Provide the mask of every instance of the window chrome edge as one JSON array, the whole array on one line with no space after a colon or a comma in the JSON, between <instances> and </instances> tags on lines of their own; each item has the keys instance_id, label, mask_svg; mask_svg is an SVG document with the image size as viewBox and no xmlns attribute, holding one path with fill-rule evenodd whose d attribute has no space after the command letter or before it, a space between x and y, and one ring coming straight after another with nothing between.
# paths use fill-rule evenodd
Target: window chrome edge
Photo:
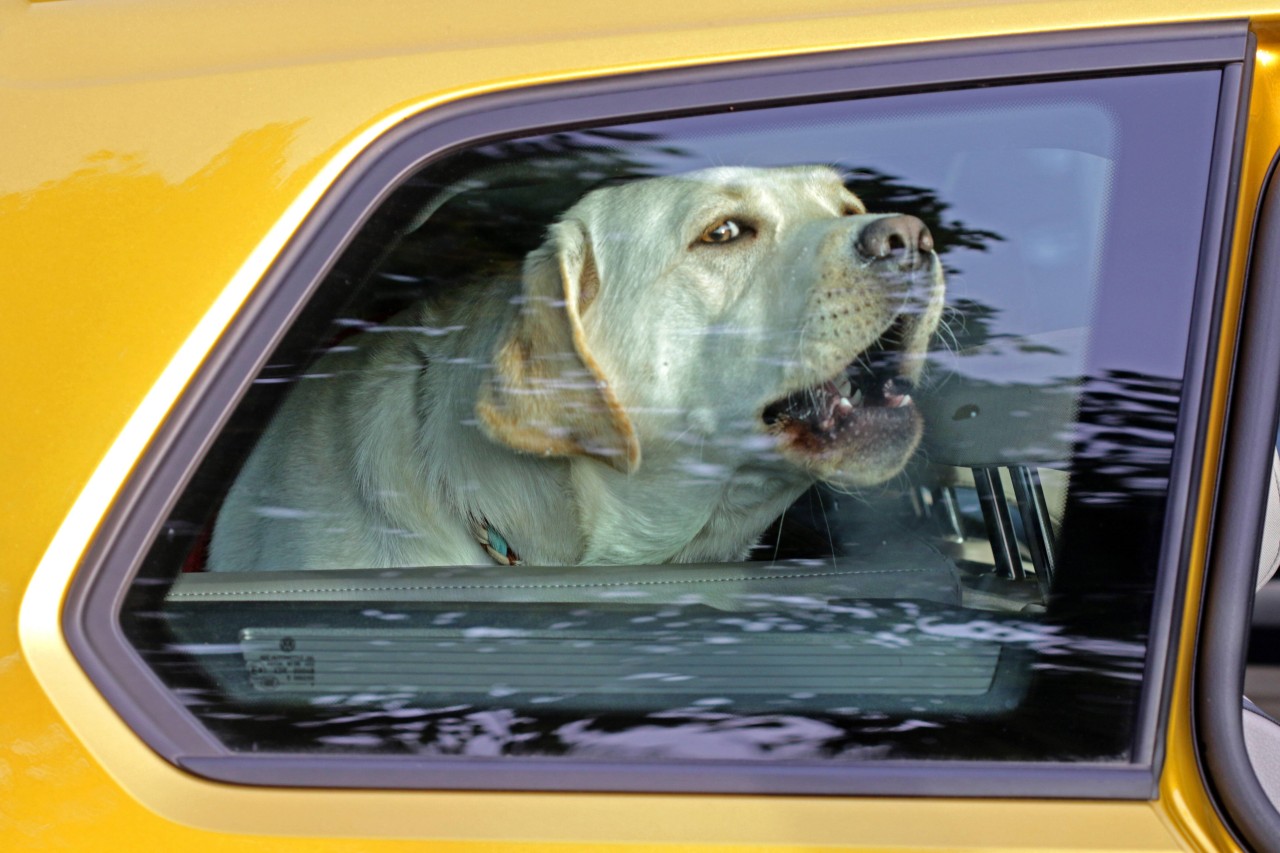
<instances>
[{"instance_id":1,"label":"window chrome edge","mask_svg":"<svg viewBox=\"0 0 1280 853\"><path fill-rule=\"evenodd\" d=\"M1161 735L1167 726L1177 655L1177 638L1194 527L1193 515L1199 502L1200 474L1204 466L1204 426L1210 419L1213 354L1219 352L1224 283L1229 267L1249 92L1254 41L1250 35L1247 59L1224 68L1214 144L1214 161L1210 171L1195 300L1188 341L1181 402L1170 478L1169 501L1159 566L1177 566L1159 576L1155 592L1152 629L1144 681L1161 687L1161 697L1144 696L1135 741L1151 750L1145 757L1162 768L1166 743Z\"/></svg>"},{"instance_id":2,"label":"window chrome edge","mask_svg":"<svg viewBox=\"0 0 1280 853\"><path fill-rule=\"evenodd\" d=\"M903 761L874 764L872 773L850 773L857 765L789 765L784 762L705 762L693 765L676 762L592 762L554 758L488 759L441 757L428 760L408 757L347 760L351 766L342 768L341 786L366 788L507 789L544 792L600 791L599 778L608 777L610 791L629 793L677 792L734 794L851 795L962 797L1024 797L1034 795L1079 799L1146 799L1154 797L1149 769L1131 765L954 761ZM259 753L250 762L241 757L177 757L178 765L206 778L235 783L298 787L333 787L336 783L318 778L315 758ZM762 787L761 776L775 777L776 783ZM494 775L501 774L502 783L495 786ZM1051 787L1053 794L1040 793Z\"/></svg>"}]
</instances>

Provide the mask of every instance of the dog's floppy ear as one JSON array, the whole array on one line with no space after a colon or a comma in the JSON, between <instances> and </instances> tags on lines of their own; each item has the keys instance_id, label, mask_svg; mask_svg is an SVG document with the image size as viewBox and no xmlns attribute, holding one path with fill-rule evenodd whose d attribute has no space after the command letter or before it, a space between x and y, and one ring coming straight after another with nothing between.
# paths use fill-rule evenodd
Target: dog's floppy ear
<instances>
[{"instance_id":1,"label":"dog's floppy ear","mask_svg":"<svg viewBox=\"0 0 1280 853\"><path fill-rule=\"evenodd\" d=\"M591 245L582 223L570 220L553 225L548 241L525 261L523 304L509 332L498 343L491 376L480 388L476 413L490 437L527 453L558 456L583 455L597 458L628 474L638 469L641 451L632 425L587 345L580 315L594 299L600 285Z\"/></svg>"}]
</instances>

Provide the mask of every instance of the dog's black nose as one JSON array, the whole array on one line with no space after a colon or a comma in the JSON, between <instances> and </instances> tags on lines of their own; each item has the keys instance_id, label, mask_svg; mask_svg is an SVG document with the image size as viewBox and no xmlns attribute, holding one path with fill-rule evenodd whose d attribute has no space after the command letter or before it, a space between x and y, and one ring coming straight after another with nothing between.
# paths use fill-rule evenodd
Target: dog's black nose
<instances>
[{"instance_id":1,"label":"dog's black nose","mask_svg":"<svg viewBox=\"0 0 1280 853\"><path fill-rule=\"evenodd\" d=\"M899 214L878 219L865 226L857 238L854 246L860 255L872 261L887 261L904 270L916 269L928 264L928 255L934 248L933 238L927 226L917 217Z\"/></svg>"}]
</instances>

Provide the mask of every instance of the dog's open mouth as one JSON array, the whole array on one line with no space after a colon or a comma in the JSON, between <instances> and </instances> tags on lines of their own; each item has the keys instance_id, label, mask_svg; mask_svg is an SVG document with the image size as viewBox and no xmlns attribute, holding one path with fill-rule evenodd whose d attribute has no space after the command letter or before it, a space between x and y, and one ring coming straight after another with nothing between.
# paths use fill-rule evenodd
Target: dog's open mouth
<instances>
[{"instance_id":1,"label":"dog's open mouth","mask_svg":"<svg viewBox=\"0 0 1280 853\"><path fill-rule=\"evenodd\" d=\"M766 406L761 417L769 431L785 435L796 449L817 453L852 444L869 449L876 445L893 444L914 434L917 415L911 396L915 383L903 374L901 354L879 343L860 355L835 376L821 383L795 392Z\"/></svg>"}]
</instances>

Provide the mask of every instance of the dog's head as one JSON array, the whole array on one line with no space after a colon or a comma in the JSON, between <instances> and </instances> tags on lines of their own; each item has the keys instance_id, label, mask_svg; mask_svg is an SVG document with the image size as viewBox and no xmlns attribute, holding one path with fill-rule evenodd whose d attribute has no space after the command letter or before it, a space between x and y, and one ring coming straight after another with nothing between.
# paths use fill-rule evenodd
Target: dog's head
<instances>
[{"instance_id":1,"label":"dog's head","mask_svg":"<svg viewBox=\"0 0 1280 853\"><path fill-rule=\"evenodd\" d=\"M883 482L901 469L919 442L923 423L910 397L942 309L943 275L928 229L915 217L869 212L833 170L821 166L772 169L721 168L602 189L585 196L552 227L546 243L526 259L521 311L497 351L492 375L479 392L478 414L490 436L527 453L594 456L625 472L635 471L645 456L695 451L701 464L731 465L746 459L797 467L820 479L855 487Z\"/></svg>"}]
</instances>

